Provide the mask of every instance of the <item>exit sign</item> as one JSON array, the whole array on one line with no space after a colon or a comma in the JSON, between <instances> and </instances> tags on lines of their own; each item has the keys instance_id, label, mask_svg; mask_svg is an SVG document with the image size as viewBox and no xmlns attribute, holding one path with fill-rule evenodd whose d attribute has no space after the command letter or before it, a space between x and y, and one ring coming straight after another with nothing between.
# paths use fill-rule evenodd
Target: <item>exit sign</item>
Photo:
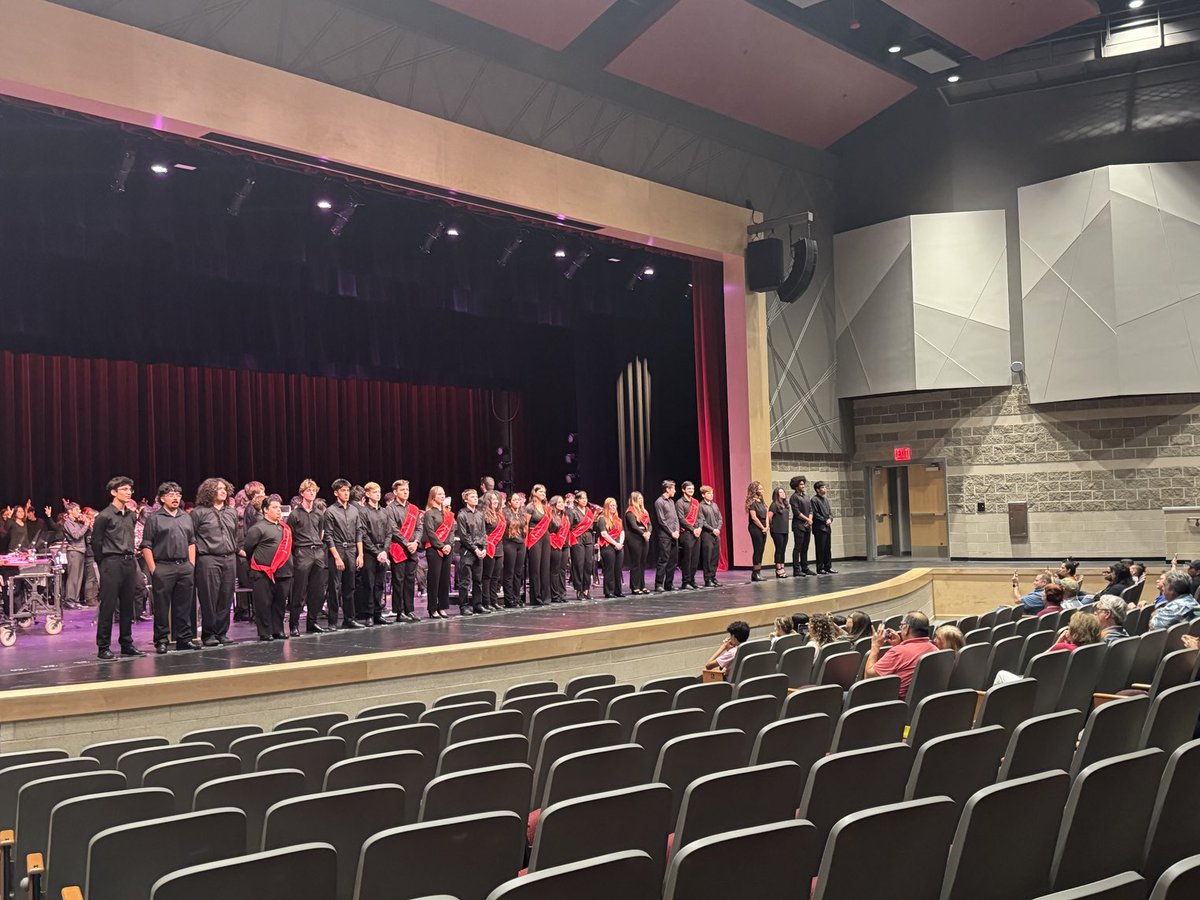
<instances>
[{"instance_id":1,"label":"exit sign","mask_svg":"<svg viewBox=\"0 0 1200 900\"><path fill-rule=\"evenodd\" d=\"M894 461L901 462L911 461L912 455L911 447L896 447L894 450Z\"/></svg>"}]
</instances>

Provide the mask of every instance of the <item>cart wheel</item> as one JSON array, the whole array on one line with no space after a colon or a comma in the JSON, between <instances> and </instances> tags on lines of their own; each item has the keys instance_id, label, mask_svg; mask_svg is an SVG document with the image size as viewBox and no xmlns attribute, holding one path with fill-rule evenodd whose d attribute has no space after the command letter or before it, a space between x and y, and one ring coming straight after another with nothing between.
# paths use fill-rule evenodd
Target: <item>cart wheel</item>
<instances>
[{"instance_id":1,"label":"cart wheel","mask_svg":"<svg viewBox=\"0 0 1200 900\"><path fill-rule=\"evenodd\" d=\"M14 629L8 626L0 627L0 646L9 647L13 646L16 642L16 633Z\"/></svg>"},{"instance_id":2,"label":"cart wheel","mask_svg":"<svg viewBox=\"0 0 1200 900\"><path fill-rule=\"evenodd\" d=\"M62 630L64 621L60 618L51 616L46 619L44 627L46 634L51 635L58 635Z\"/></svg>"},{"instance_id":3,"label":"cart wheel","mask_svg":"<svg viewBox=\"0 0 1200 900\"><path fill-rule=\"evenodd\" d=\"M22 630L28 630L32 628L35 623L33 615L29 615L16 620L17 626Z\"/></svg>"}]
</instances>

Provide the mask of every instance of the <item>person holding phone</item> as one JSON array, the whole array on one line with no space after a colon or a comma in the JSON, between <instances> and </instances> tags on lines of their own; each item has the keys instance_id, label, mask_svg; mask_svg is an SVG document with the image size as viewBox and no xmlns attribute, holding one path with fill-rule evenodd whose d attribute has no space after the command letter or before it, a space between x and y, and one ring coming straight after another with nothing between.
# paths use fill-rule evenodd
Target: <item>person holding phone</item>
<instances>
[{"instance_id":1,"label":"person holding phone","mask_svg":"<svg viewBox=\"0 0 1200 900\"><path fill-rule=\"evenodd\" d=\"M903 619L898 634L879 626L872 635L872 643L865 662L864 677L895 675L900 679L898 699L905 699L920 657L939 649L930 640L931 625L927 615L919 611L910 611Z\"/></svg>"}]
</instances>

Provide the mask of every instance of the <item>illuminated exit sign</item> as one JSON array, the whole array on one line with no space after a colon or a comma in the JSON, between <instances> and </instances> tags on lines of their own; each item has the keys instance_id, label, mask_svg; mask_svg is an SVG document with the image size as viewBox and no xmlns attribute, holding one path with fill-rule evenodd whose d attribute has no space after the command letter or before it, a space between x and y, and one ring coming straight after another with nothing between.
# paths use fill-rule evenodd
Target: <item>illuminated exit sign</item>
<instances>
[{"instance_id":1,"label":"illuminated exit sign","mask_svg":"<svg viewBox=\"0 0 1200 900\"><path fill-rule=\"evenodd\" d=\"M896 447L894 450L894 461L901 462L911 461L912 455L911 447Z\"/></svg>"}]
</instances>

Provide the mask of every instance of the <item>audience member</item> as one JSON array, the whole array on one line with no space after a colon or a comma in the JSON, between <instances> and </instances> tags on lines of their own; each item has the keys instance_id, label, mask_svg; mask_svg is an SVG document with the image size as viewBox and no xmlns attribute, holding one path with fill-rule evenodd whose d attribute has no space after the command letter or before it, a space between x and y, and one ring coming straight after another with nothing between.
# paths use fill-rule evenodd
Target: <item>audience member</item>
<instances>
[{"instance_id":1,"label":"audience member","mask_svg":"<svg viewBox=\"0 0 1200 900\"><path fill-rule=\"evenodd\" d=\"M1076 611L1072 615L1066 628L1061 631L1058 636L1058 642L1051 646L1047 652L1062 650L1071 651L1088 644L1098 643L1101 639L1101 626L1099 618L1093 613Z\"/></svg>"},{"instance_id":2,"label":"audience member","mask_svg":"<svg viewBox=\"0 0 1200 900\"><path fill-rule=\"evenodd\" d=\"M1039 618L1047 615L1061 612L1063 609L1062 603L1064 595L1063 588L1058 584L1047 584L1043 591L1044 603L1044 607L1036 614Z\"/></svg>"},{"instance_id":3,"label":"audience member","mask_svg":"<svg viewBox=\"0 0 1200 900\"><path fill-rule=\"evenodd\" d=\"M809 619L808 630L810 642L818 648L834 641L843 639L844 635L835 623L832 617L825 613L816 613Z\"/></svg>"},{"instance_id":4,"label":"audience member","mask_svg":"<svg viewBox=\"0 0 1200 900\"><path fill-rule=\"evenodd\" d=\"M1200 559L1190 561L1186 570L1191 582L1191 588L1190 593L1194 596L1200 593Z\"/></svg>"},{"instance_id":5,"label":"audience member","mask_svg":"<svg viewBox=\"0 0 1200 900\"><path fill-rule=\"evenodd\" d=\"M736 620L727 627L727 635L722 643L706 663L704 667L707 670L720 669L727 678L739 645L749 639L750 633L750 626L744 621Z\"/></svg>"},{"instance_id":6,"label":"audience member","mask_svg":"<svg viewBox=\"0 0 1200 900\"><path fill-rule=\"evenodd\" d=\"M1140 583L1144 580L1146 567L1145 565L1139 562L1133 562L1129 567L1131 575L1134 584Z\"/></svg>"},{"instance_id":7,"label":"audience member","mask_svg":"<svg viewBox=\"0 0 1200 900\"><path fill-rule=\"evenodd\" d=\"M939 650L929 638L931 629L928 617L920 611L911 611L904 616L898 634L881 626L872 634L872 644L865 662L865 677L896 675L900 678L899 699L905 699L920 656ZM885 646L891 647L882 657Z\"/></svg>"},{"instance_id":8,"label":"audience member","mask_svg":"<svg viewBox=\"0 0 1200 900\"><path fill-rule=\"evenodd\" d=\"M1044 592L1046 586L1053 583L1054 575L1048 570L1044 570L1035 577L1032 590L1023 596L1020 591L1018 574L1014 572L1012 583L1014 603L1022 606L1022 615L1035 615L1045 607Z\"/></svg>"},{"instance_id":9,"label":"audience member","mask_svg":"<svg viewBox=\"0 0 1200 900\"><path fill-rule=\"evenodd\" d=\"M860 610L856 610L851 613L848 621L848 625L845 629L847 639L853 642L861 638L869 638L873 631L871 617L866 613Z\"/></svg>"},{"instance_id":10,"label":"audience member","mask_svg":"<svg viewBox=\"0 0 1200 900\"><path fill-rule=\"evenodd\" d=\"M1108 585L1095 596L1102 596L1111 595L1120 596L1122 592L1134 584L1133 577L1128 566L1121 560L1105 568L1103 576Z\"/></svg>"},{"instance_id":11,"label":"audience member","mask_svg":"<svg viewBox=\"0 0 1200 900\"><path fill-rule=\"evenodd\" d=\"M937 649L942 650L950 649L956 652L961 651L965 645L965 638L962 632L958 627L951 625L942 625L934 633L933 642Z\"/></svg>"},{"instance_id":12,"label":"audience member","mask_svg":"<svg viewBox=\"0 0 1200 900\"><path fill-rule=\"evenodd\" d=\"M1107 644L1129 636L1123 627L1126 615L1126 605L1120 598L1110 596L1100 598L1095 605L1095 614L1100 622L1101 632L1101 639Z\"/></svg>"},{"instance_id":13,"label":"audience member","mask_svg":"<svg viewBox=\"0 0 1200 900\"><path fill-rule=\"evenodd\" d=\"M1084 605L1086 601L1080 594L1080 586L1078 580L1073 577L1061 577L1057 583L1062 591L1062 600L1061 605L1064 610L1076 609Z\"/></svg>"},{"instance_id":14,"label":"audience member","mask_svg":"<svg viewBox=\"0 0 1200 900\"><path fill-rule=\"evenodd\" d=\"M1164 601L1156 610L1150 622L1150 629L1168 628L1180 622L1189 621L1196 617L1198 605L1192 591L1192 580L1185 572L1174 570L1166 573L1163 579L1164 583L1163 594Z\"/></svg>"},{"instance_id":15,"label":"audience member","mask_svg":"<svg viewBox=\"0 0 1200 900\"><path fill-rule=\"evenodd\" d=\"M791 617L780 616L775 618L774 623L774 629L770 637L773 646L777 639L793 632L793 624Z\"/></svg>"}]
</instances>

